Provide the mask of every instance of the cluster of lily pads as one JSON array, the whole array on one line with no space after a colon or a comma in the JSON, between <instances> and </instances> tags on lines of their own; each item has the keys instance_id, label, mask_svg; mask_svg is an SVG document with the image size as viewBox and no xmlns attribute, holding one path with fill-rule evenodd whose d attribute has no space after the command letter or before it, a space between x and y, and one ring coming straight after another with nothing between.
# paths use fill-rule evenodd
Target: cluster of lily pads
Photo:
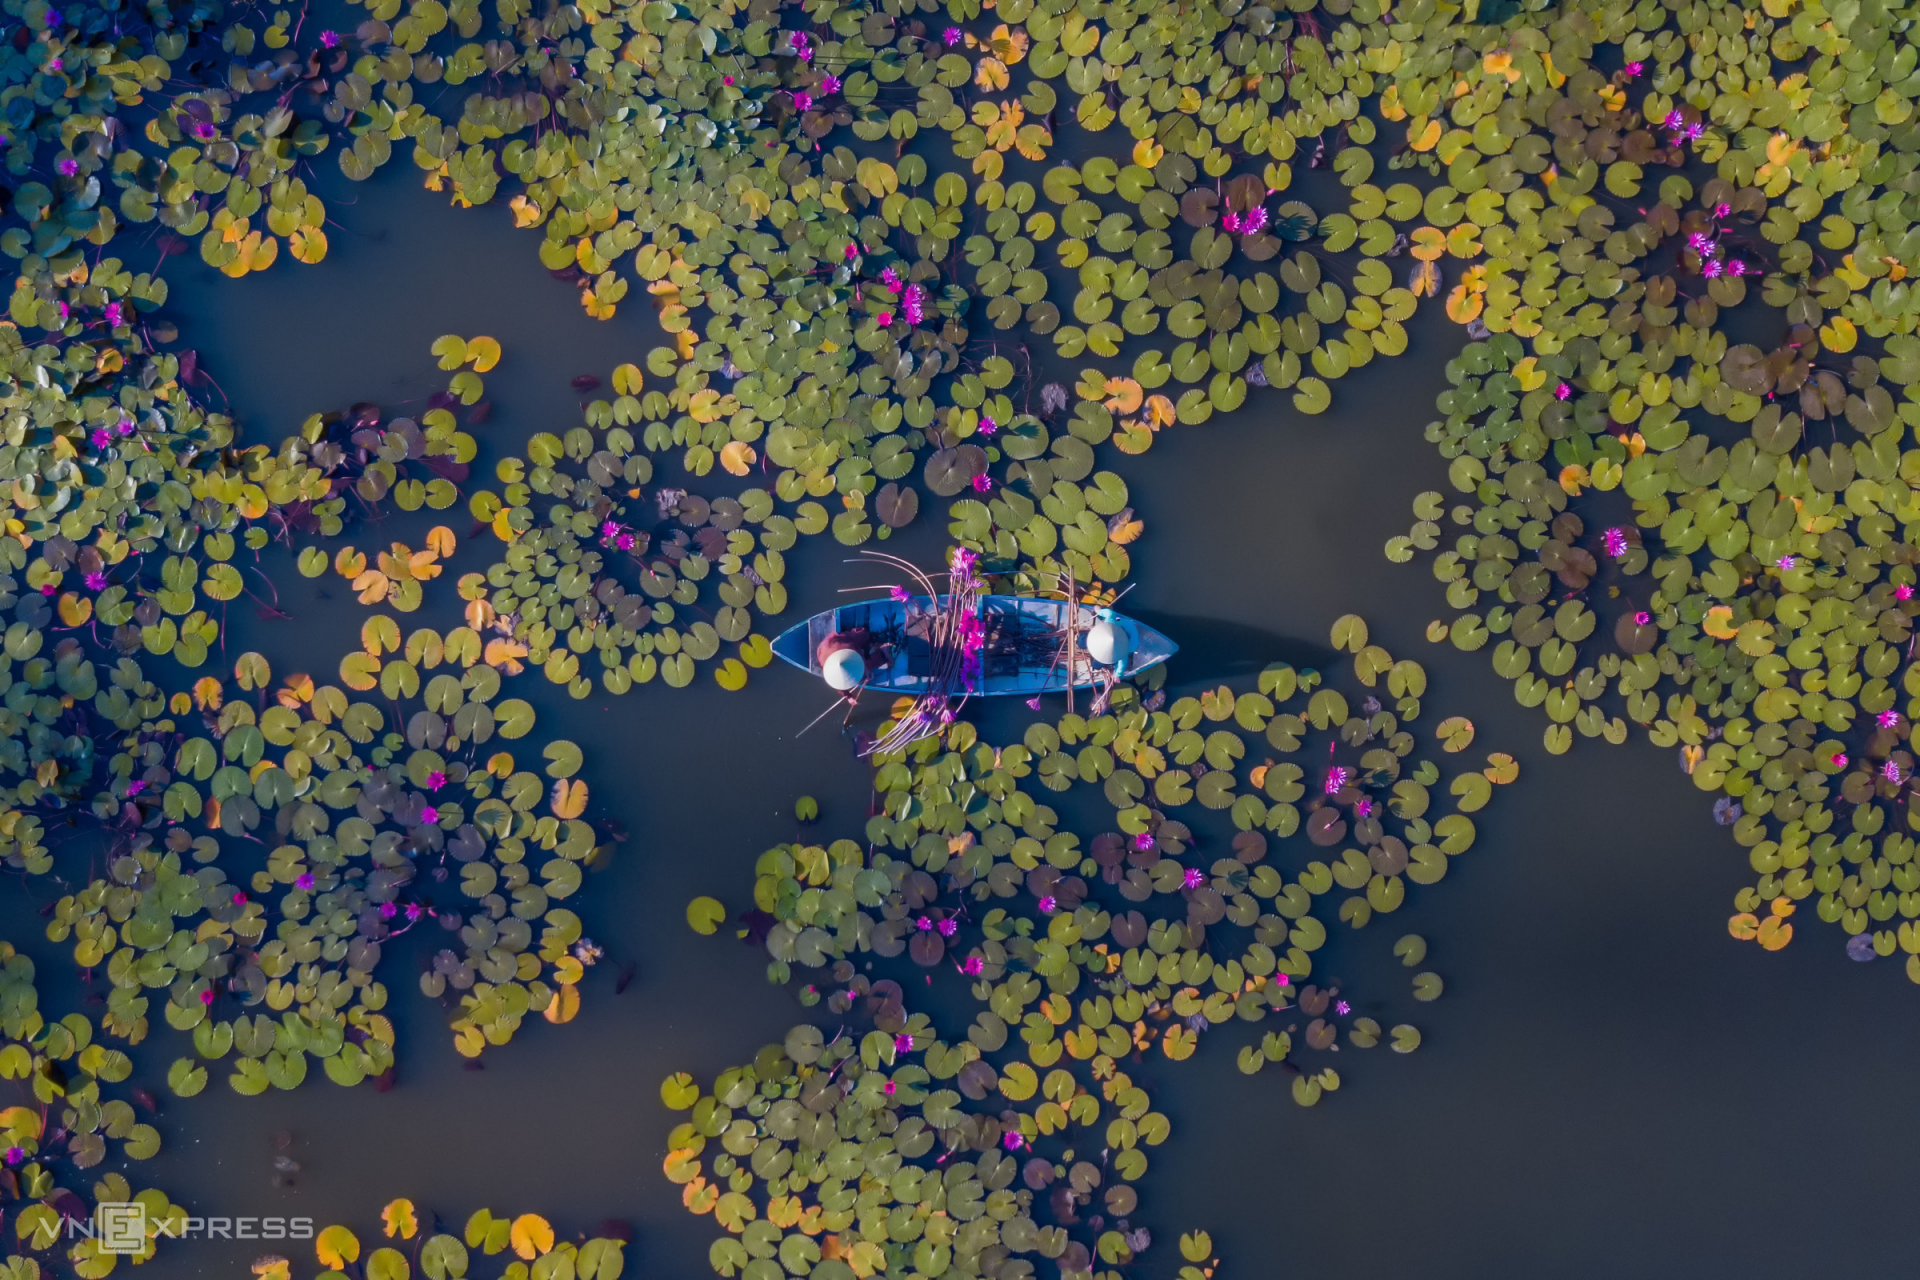
<instances>
[{"instance_id":1,"label":"cluster of lily pads","mask_svg":"<svg viewBox=\"0 0 1920 1280\"><path fill-rule=\"evenodd\" d=\"M1149 1154L1172 1130L1135 1075L1150 1072L1149 1053L1181 1062L1222 1025L1286 1020L1238 1052L1243 1073L1280 1065L1294 1101L1308 1107L1342 1082L1328 1058L1343 1033L1350 1047L1418 1048L1420 1031L1405 1022L1386 1032L1370 1013L1386 1002L1343 994L1337 979L1310 980L1330 926L1360 928L1404 904L1408 884L1433 885L1476 839L1472 814L1519 771L1505 754L1448 778L1434 761L1413 758L1425 671L1370 643L1366 623L1349 615L1332 629L1365 692L1351 701L1314 672L1276 663L1239 694L1227 686L1168 703L1159 667L1115 688L1104 710L1031 724L1020 742L993 747L963 720L900 751L875 753L873 810L860 839L782 844L762 854L740 936L765 945L772 982L798 981L801 1004L828 1008L837 1023L801 1026L703 1091L684 1073L662 1086L667 1105L692 1113L671 1135L665 1168L689 1207L724 1228L710 1255L718 1273L773 1280L772 1258L792 1273L990 1275L1011 1254L1037 1254L1074 1276L1129 1262L1149 1238L1130 1222ZM971 1026L949 1042L928 1012L908 1008L916 971L965 988L981 1006ZM1113 811L1109 827L1085 837L1063 826L1048 794L1095 787ZM1447 754L1466 750L1473 725L1455 716L1435 730ZM695 928L713 933L725 909L703 898L688 911ZM1428 946L1410 933L1393 945L1406 966L1420 966ZM1423 970L1411 982L1415 1000L1436 999L1442 979Z\"/></svg>"},{"instance_id":2,"label":"cluster of lily pads","mask_svg":"<svg viewBox=\"0 0 1920 1280\"><path fill-rule=\"evenodd\" d=\"M312 419L278 451L236 445L231 421L197 406L191 367L132 332L103 347L77 341L28 348L5 329L7 451L11 476L0 600L11 615L4 637L3 858L17 873L67 876L76 868L49 847L51 826L95 826L109 842L92 880L50 904L47 940L71 946L73 963L108 983L102 1012L45 1023L37 1011L30 960L7 951L0 1073L30 1088L43 1107L7 1111L4 1183L32 1203L16 1227L24 1268L63 1254L79 1276L104 1276L116 1262L90 1241L67 1241L60 1220L92 1212L59 1165L85 1170L112 1156L149 1157L160 1139L125 1100L101 1098L100 1085L126 1081L156 1014L194 1046L164 1074L178 1096L200 1093L215 1068L243 1095L299 1086L313 1064L346 1086L390 1070L396 1039L376 970L389 939L418 927L444 939L419 986L449 1006L456 1047L469 1057L508 1039L530 1012L564 1023L579 1010L578 983L598 953L564 905L596 850L579 747L560 739L539 744L544 762L522 770L503 746L533 729L534 708L500 691L518 664L490 627L412 628L376 611L331 685L299 671L278 677L261 653L225 657L224 608L244 594L270 612L271 581L255 567L267 544L346 532L347 504L447 507L435 465L463 468L474 453L452 410L478 398L478 370L461 370L418 425L365 407ZM451 529L433 528L421 550L301 552L302 571L341 570L365 603L412 612L456 543ZM106 261L91 278L128 296L137 286ZM132 1199L124 1177L110 1173L94 1199ZM151 1226L174 1212L159 1192L143 1192ZM486 341L475 340L461 364L486 363Z\"/></svg>"},{"instance_id":3,"label":"cluster of lily pads","mask_svg":"<svg viewBox=\"0 0 1920 1280\"><path fill-rule=\"evenodd\" d=\"M156 1103L137 1088L118 1089L133 1072L129 1055L96 1039L95 1023L78 1011L50 1021L40 1008L33 961L9 943L0 942L0 1075L30 1100L0 1109L0 1188L9 1200L25 1202L13 1217L10 1252L1 1264L9 1276L39 1276L42 1258L64 1257L82 1280L96 1280L112 1271L120 1258L102 1251L98 1239L68 1239L66 1219L88 1220L99 1202L137 1202L155 1228L178 1232L187 1215L161 1191L149 1188L136 1192L124 1174L102 1170L88 1189L84 1176L114 1156L137 1161L152 1157L162 1146L158 1129L140 1119L141 1109L151 1112ZM151 1237L132 1261L144 1262L154 1255Z\"/></svg>"},{"instance_id":4,"label":"cluster of lily pads","mask_svg":"<svg viewBox=\"0 0 1920 1280\"><path fill-rule=\"evenodd\" d=\"M92 801L93 817L122 833L106 877L56 903L47 936L74 944L74 962L113 981L104 1025L131 1044L145 1038L151 991L165 991L164 1019L210 1061L238 1051L231 1085L243 1094L297 1086L315 1058L336 1082L351 1085L392 1066L393 1029L382 1013L387 990L372 977L386 939L420 926L450 934L421 983L425 995L457 997L456 1046L470 1057L509 1038L528 1011L564 1022L577 1010L579 918L556 903L574 893L598 841L581 816L587 801L579 748L561 739L545 744L545 780L496 747L531 730L535 710L522 699L497 699L502 683L471 630L402 632L393 618L377 614L362 627L364 649L342 661L343 680L354 691L381 689L385 707L298 673L276 687L262 655L244 654L234 669L240 697L209 676L165 706L189 725L156 718L134 727ZM216 835L277 841L247 882L227 880ZM168 1075L176 1093L197 1093L208 1077L204 1066L182 1057Z\"/></svg>"},{"instance_id":5,"label":"cluster of lily pads","mask_svg":"<svg viewBox=\"0 0 1920 1280\"><path fill-rule=\"evenodd\" d=\"M503 662L471 628L401 630L394 617L376 614L362 630L363 650L341 663L341 688L295 672L278 680L262 654L225 655L226 607L244 595L270 612L273 590L257 559L270 543L343 533L350 503L448 507L456 495L440 466L461 476L474 448L450 412L479 376L463 370L423 422L382 422L372 407L314 418L277 450L236 444L232 421L197 402L195 361L158 352L161 322L29 345L13 325L0 330L7 488L0 556L0 608L5 608L0 859L19 874L68 876L78 867L49 847L52 826L94 826L108 843L85 884L51 904L46 936L109 985L99 1017L40 1021L26 956L6 956L8 1021L0 1071L29 1085L46 1109L8 1111L7 1180L30 1205L15 1235L30 1253L60 1248L79 1276L104 1276L115 1261L86 1240L65 1244L60 1219L90 1213L53 1161L85 1170L113 1154L144 1159L159 1139L125 1101L100 1098L100 1084L126 1080L155 1013L194 1045L165 1075L177 1095L198 1094L217 1060L238 1093L297 1087L313 1063L349 1086L391 1068L394 1038L376 968L386 939L416 926L447 934L421 987L450 1006L456 1045L469 1056L506 1040L531 1011L565 1022L578 1011L577 981L597 954L564 906L596 845L572 743L545 743L545 776L519 769L494 740L524 737L535 718L525 701L499 698ZM363 600L412 609L454 535L436 528L422 553L399 547L354 575ZM158 306L165 286L108 258L80 265L77 280L94 302L133 315ZM96 1186L96 1199L129 1200L131 1190L116 1172ZM163 1195L144 1192L151 1224L171 1213Z\"/></svg>"},{"instance_id":6,"label":"cluster of lily pads","mask_svg":"<svg viewBox=\"0 0 1920 1280\"><path fill-rule=\"evenodd\" d=\"M577 1280L618 1280L625 1270L625 1235L597 1235L576 1241L559 1240L549 1220L535 1213L500 1217L484 1207L471 1214L457 1234L441 1228L436 1214L421 1211L408 1199L395 1199L381 1209L381 1237L395 1243L366 1246L348 1225L332 1224L317 1232L313 1249L327 1279L357 1274L369 1280L410 1280L416 1270L427 1280L463 1280L478 1259L512 1255L503 1274L509 1277L573 1277ZM250 1271L261 1280L291 1280L292 1260L271 1253L254 1262Z\"/></svg>"},{"instance_id":7,"label":"cluster of lily pads","mask_svg":"<svg viewBox=\"0 0 1920 1280\"><path fill-rule=\"evenodd\" d=\"M164 292L133 305L93 286L84 252L130 224L158 222L164 247L198 236L202 258L233 275L325 254L325 211L297 169L330 148L348 178L366 178L409 139L427 185L463 204L485 204L509 178L515 222L543 230L542 262L573 279L590 314L609 317L632 283L644 281L675 346L656 348L647 364L671 389L645 393L637 364L615 372L615 397L588 406L587 431L535 438L524 461L499 464L503 492L471 494L473 511L520 547L489 583L489 605L552 678L585 697L590 651L613 692L660 673L673 684L735 642L714 675L733 689L768 655L747 610L780 611L783 543L826 527L850 545L914 519L920 489L947 497L1013 483L1036 502L1090 472L1091 446L1110 438L1138 453L1162 427L1239 406L1252 384L1299 385L1303 407L1325 407L1327 379L1403 346L1416 291L1364 279L1351 308L1312 250L1254 271L1315 228L1309 207L1270 200L1290 185L1295 138L1331 129L1356 146L1334 162L1353 181L1374 127L1331 93L1349 72L1329 56L1317 24L1255 9L1186 18L1148 5L1087 14L1014 3L989 30L970 10L934 30L905 6L796 12L581 4L534 17L522 4L498 8L492 41L478 5L374 0L354 31L327 31L288 11L252 13L221 29L209 11L176 5L147 17L71 14L37 1L19 7L27 46L12 67L13 171L32 178L16 197L14 319L74 339L129 332ZM434 422L408 430L360 422L361 496L446 506L472 449L436 450ZM1124 575L1131 522L1047 509L1022 521L1023 555L989 562L1110 580ZM1129 376L1084 369L1079 386L1097 405L1051 439L1044 423L1065 409L1062 384L1040 379L1026 343L971 335L975 297L993 327L1052 334L1057 357L1106 356L1166 325L1179 344L1132 359ZM1121 124L1135 136L1128 166L1103 158L1044 169L1061 79L1079 96L1074 130ZM698 497L675 485L639 493L652 467L636 450L675 452L689 476L777 467L766 490ZM436 115L424 87L471 83L457 117ZM675 623L716 566L714 619ZM441 473L432 480L395 480L409 443ZM905 151L922 127L949 134L948 146ZM1306 298L1307 313L1278 314L1288 291ZM1346 319L1343 336L1320 341L1320 326ZM183 76L206 87L160 96ZM970 160L971 175L930 166Z\"/></svg>"},{"instance_id":8,"label":"cluster of lily pads","mask_svg":"<svg viewBox=\"0 0 1920 1280\"><path fill-rule=\"evenodd\" d=\"M1 855L10 867L45 874L48 823L89 814L114 840L108 873L58 903L49 929L112 982L101 1030L136 1044L153 998L199 1059L175 1064L175 1089L233 1051L242 1092L293 1086L317 1059L350 1084L392 1062L381 946L405 928L446 927L428 995L460 994L457 1044L499 1043L532 1011L565 1020L593 951L570 910L593 837L579 751L546 745L552 786L485 743L527 733L533 713L500 678L535 664L574 695L687 683L700 661L729 689L769 659L751 616L784 609L784 556L801 532L882 538L916 518L925 491L987 572L1027 585L1064 573L1098 592L1129 573L1130 487L1095 451L1140 455L1167 429L1290 387L1294 406L1318 413L1333 381L1408 344L1404 326L1423 296L1477 340L1452 365L1431 435L1466 502L1433 494L1390 554L1436 549L1444 516L1465 532L1434 562L1459 616L1432 631L1498 667L1561 752L1575 735L1624 740L1631 721L1681 757L1754 866L1734 934L1783 946L1795 902L1816 893L1860 958L1906 951L1920 981L1909 666L1920 423L1914 9L1879 0L1629 7L1623 0L798 5L371 0L353 31L322 30L304 11L3 0L15 24L0 76L12 222L0 247L20 264L0 350ZM988 752L965 728L883 761L868 851L795 845L768 855L758 904L781 966L831 970L839 1013L863 1004L860 1046L803 1035L696 1099L694 1134L743 1105L784 1203L749 1220L690 1155L669 1166L739 1230L715 1264L761 1276L842 1266L858 1275L993 1249L1114 1265L1135 1246L1125 1232L1055 1233L1101 1190L1101 1207L1130 1179L1064 1153L1011 1190L1004 1141L1105 1102L1151 1115L1117 1075L1091 1082L1052 1064L972 1070L983 1100L1046 1101L1011 1117L886 1100L877 1034L967 1090L968 1073L995 1024L935 1057L887 981L848 968L860 948L974 964L978 999L1055 1063L1104 1037L1191 1053L1200 1021L1272 1009L1279 979L1305 979L1324 930L1309 907L1338 883L1338 919L1361 925L1436 877L1509 760L1454 780L1459 813L1423 816L1438 770L1402 774L1399 742L1417 706L1360 713L1279 668L1255 690L1150 709L1124 691L1105 713ZM372 554L315 540L345 535L350 502L446 510L460 499L492 340L444 338L435 353L454 376L420 419L318 414L280 448L242 445L196 398L198 364L166 353L165 282L109 255L138 224L232 276L326 256L325 211L300 166L330 151L349 178L366 179L408 141L425 183L461 205L496 197L603 319L642 281L670 342L615 373L580 427L534 437L468 507L506 545L501 562L458 583L466 626L406 631L382 612L337 684L225 669L224 609L269 584L246 557L279 539L311 577L333 570L369 605L410 613L454 549L450 531ZM860 1166L936 1142L970 1157L930 1177L888 1171L886 1213L842 1257L807 1231L791 1171ZM1101 785L1117 828L1083 850L1018 783ZM1168 813L1196 799L1240 834L1234 857L1186 867L1194 830ZM1354 839L1290 883L1263 863L1268 836ZM1333 733L1356 773L1307 802L1311 774L1283 754ZM1140 903L1180 894L1184 916L1149 924L1086 905L1093 882ZM1391 663L1345 620L1336 641L1416 704L1417 665ZM986 1207L949 1241L919 1223L937 1191ZM230 880L219 839L275 841L264 868ZM1216 958L1221 924L1254 931L1242 954ZM1291 1040L1243 1053L1243 1067L1290 1060ZM1049 1190L1057 1227L1037 1226L1031 1193ZM1338 1077L1300 1072L1302 1102Z\"/></svg>"},{"instance_id":9,"label":"cluster of lily pads","mask_svg":"<svg viewBox=\"0 0 1920 1280\"><path fill-rule=\"evenodd\" d=\"M1854 959L1907 953L1907 974L1920 982L1920 867L1913 863L1912 715L1920 711L1912 654L1920 451L1902 445L1920 422L1920 342L1910 273L1920 258L1920 88L1910 6L1770 2L1662 11L1598 5L1559 12L1544 29L1477 36L1481 56L1398 76L1411 148L1448 164L1452 209L1428 218L1470 265L1480 295L1461 312L1482 336L1453 361L1429 437L1449 460L1458 506L1434 491L1416 499L1413 528L1387 546L1396 561L1426 550L1458 616L1429 632L1466 650L1485 647L1522 704L1546 710L1546 748L1563 753L1577 734L1620 742L1636 722L1715 800L1714 815L1749 852L1755 880L1737 893L1730 932L1776 950L1791 940L1796 904L1813 896L1820 919L1842 925ZM1547 169L1537 189L1484 158L1527 147ZM1394 196L1359 187L1354 217L1391 205Z\"/></svg>"},{"instance_id":10,"label":"cluster of lily pads","mask_svg":"<svg viewBox=\"0 0 1920 1280\"><path fill-rule=\"evenodd\" d=\"M192 361L156 351L157 334L130 325L33 347L4 329L7 505L0 557L0 605L12 614L5 635L0 858L31 875L53 871L46 826L92 818L113 840L106 874L56 903L47 934L112 983L101 1028L132 1045L144 1038L155 991L171 1028L191 1032L201 1060L239 1052L231 1083L243 1092L297 1085L315 1058L342 1084L383 1073L393 1061L383 985L371 979L385 937L425 921L449 932L424 989L459 1000L455 1039L466 1054L504 1040L530 1010L564 1021L577 1006L579 919L555 903L573 892L595 847L573 744L547 743L547 781L482 744L528 733L535 713L522 699L497 700L503 670L519 669L468 628L402 630L385 614L363 627L364 649L341 663L342 689L294 672L275 688L270 662L254 652L185 687L209 663L226 666L223 623L229 603L273 591L256 558L269 543L342 533L349 503L449 507L457 493L436 465L463 476L476 448L453 411L478 399L489 352L481 339L421 421L387 421L372 406L312 418L277 450L236 445L232 421L198 407ZM365 600L412 610L455 538L439 527L420 553L396 546L372 567L350 546L334 557ZM164 286L108 260L79 266L80 286L131 315L164 299ZM247 875L217 866L222 838L264 845L264 867ZM168 1076L181 1094L203 1087L205 1067L182 1057ZM300 557L303 572L328 558L312 545ZM348 696L379 690L379 704Z\"/></svg>"}]
</instances>

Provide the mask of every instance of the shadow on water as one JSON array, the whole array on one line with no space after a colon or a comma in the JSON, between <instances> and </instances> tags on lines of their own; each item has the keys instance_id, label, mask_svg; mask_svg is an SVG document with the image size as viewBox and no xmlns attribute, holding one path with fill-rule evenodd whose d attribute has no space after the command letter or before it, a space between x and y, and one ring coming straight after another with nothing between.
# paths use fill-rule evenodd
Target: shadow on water
<instances>
[{"instance_id":1,"label":"shadow on water","mask_svg":"<svg viewBox=\"0 0 1920 1280\"><path fill-rule=\"evenodd\" d=\"M1315 644L1303 637L1283 635L1267 628L1229 618L1199 617L1141 609L1128 610L1124 602L1119 608L1164 633L1180 646L1176 668L1182 682L1236 679L1259 671L1273 662L1284 662L1299 668L1326 668L1336 661L1339 652L1324 644Z\"/></svg>"}]
</instances>

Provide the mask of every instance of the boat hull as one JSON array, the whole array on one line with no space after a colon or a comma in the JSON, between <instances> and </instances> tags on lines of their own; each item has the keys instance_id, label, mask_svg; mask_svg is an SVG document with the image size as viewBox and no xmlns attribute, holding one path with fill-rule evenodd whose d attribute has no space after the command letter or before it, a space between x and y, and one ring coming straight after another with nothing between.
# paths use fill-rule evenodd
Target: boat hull
<instances>
[{"instance_id":1,"label":"boat hull","mask_svg":"<svg viewBox=\"0 0 1920 1280\"><path fill-rule=\"evenodd\" d=\"M1047 638L1061 635L1073 608L1081 632L1101 615L1091 606L1027 597L988 595L980 598L980 616L989 633L1001 637L1001 644L989 650L975 696L1017 695L1027 697L1090 685L1113 670L1094 661L1082 650L1076 652L1071 672L1056 640L1049 646ZM947 599L916 596L903 601L890 598L852 604L825 611L787 629L772 643L773 652L790 664L817 677L822 674L818 656L821 643L834 634L863 629L881 641L892 655L884 668L869 673L866 690L914 696L930 692L931 650L913 634ZM1123 673L1129 675L1165 662L1178 648L1164 633L1116 612L1107 616L1127 633L1133 645Z\"/></svg>"}]
</instances>

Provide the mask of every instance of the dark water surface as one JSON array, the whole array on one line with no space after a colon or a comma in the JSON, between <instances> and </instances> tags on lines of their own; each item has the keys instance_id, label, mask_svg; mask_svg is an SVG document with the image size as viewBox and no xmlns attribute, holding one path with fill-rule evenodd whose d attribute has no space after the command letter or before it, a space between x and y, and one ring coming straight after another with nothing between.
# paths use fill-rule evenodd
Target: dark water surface
<instances>
[{"instance_id":1,"label":"dark water surface","mask_svg":"<svg viewBox=\"0 0 1920 1280\"><path fill-rule=\"evenodd\" d=\"M1574 1277L1896 1275L1910 1259L1908 1213L1920 1166L1912 1066L1920 1057L1915 992L1893 960L1862 967L1843 958L1841 933L1811 920L1782 955L1731 941L1724 926L1744 858L1666 750L1586 742L1557 760L1484 658L1425 642L1425 623L1446 613L1441 588L1421 566L1387 563L1381 544L1407 526L1412 495L1445 485L1444 465L1422 436L1453 340L1429 307L1408 357L1371 366L1340 383L1334 411L1308 419L1270 392L1241 414L1163 433L1149 455L1116 462L1146 523L1128 605L1185 646L1170 675L1177 692L1242 679L1272 659L1332 665L1325 636L1339 613L1366 615L1378 643L1429 668L1424 726L1464 713L1480 726L1472 752L1511 751L1522 775L1477 816L1481 838L1443 882L1321 954L1363 1012L1424 1030L1418 1054L1341 1052L1345 1089L1309 1111L1290 1102L1281 1073L1241 1077L1232 1060L1245 1032L1224 1031L1186 1064L1154 1059L1140 1070L1175 1129L1143 1184L1143 1217L1160 1241L1144 1274L1172 1275L1179 1230L1209 1228L1229 1276ZM856 834L866 815L868 771L830 730L794 736L826 703L821 690L785 668L756 673L745 697L712 683L573 701L532 673L513 688L540 708L539 734L569 736L585 747L594 807L629 831L615 863L571 901L608 955L584 986L580 1018L560 1029L536 1019L468 1071L414 981L437 927L390 947L383 977L402 1044L396 1089L342 1091L316 1073L301 1090L241 1100L215 1079L200 1098L163 1104L164 1152L139 1172L197 1214L305 1214L368 1234L387 1199L407 1195L454 1231L473 1208L546 1214L565 1237L617 1218L635 1226L628 1276L705 1276L713 1221L687 1214L659 1168L670 1120L656 1089L674 1069L707 1079L811 1015L763 980L764 958L726 937L694 938L682 918L688 899L705 892L741 909L759 851L792 835L792 800L819 797L822 834ZM373 184L341 192L330 261L230 282L188 256L169 262L182 345L199 349L253 441L280 437L310 413L371 399L397 413L445 384L426 348L439 333L493 334L505 347L475 483L532 432L579 422L571 377L638 360L659 340L638 290L612 323L591 322L500 208L453 212L398 163ZM309 582L272 559L286 621L236 620L235 642L327 679L366 615L336 575ZM492 557L462 509L351 531L363 550L448 522L463 548L416 618L444 629L455 608L451 579ZM792 618L827 606L839 586L873 579L824 537L792 553ZM167 1248L143 1276L241 1276L261 1246L199 1242ZM1427 936L1446 996L1417 1006L1387 947L1408 930ZM891 549L929 561L943 541L937 502ZM188 1044L162 1027L139 1051L149 1085ZM303 1168L290 1190L270 1185L277 1133ZM1006 741L1025 708L993 706L982 729ZM15 938L37 930L15 897L4 921ZM69 967L37 945L49 986Z\"/></svg>"}]
</instances>

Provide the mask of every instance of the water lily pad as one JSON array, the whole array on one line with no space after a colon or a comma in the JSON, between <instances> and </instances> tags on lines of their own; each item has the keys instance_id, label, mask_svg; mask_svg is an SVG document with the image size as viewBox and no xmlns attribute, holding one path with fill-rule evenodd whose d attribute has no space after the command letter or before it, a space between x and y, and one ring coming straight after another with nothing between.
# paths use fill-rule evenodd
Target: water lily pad
<instances>
[{"instance_id":1,"label":"water lily pad","mask_svg":"<svg viewBox=\"0 0 1920 1280\"><path fill-rule=\"evenodd\" d=\"M726 907L720 902L710 896L695 897L689 904L686 913L689 926L697 933L704 935L712 935L726 919Z\"/></svg>"}]
</instances>

